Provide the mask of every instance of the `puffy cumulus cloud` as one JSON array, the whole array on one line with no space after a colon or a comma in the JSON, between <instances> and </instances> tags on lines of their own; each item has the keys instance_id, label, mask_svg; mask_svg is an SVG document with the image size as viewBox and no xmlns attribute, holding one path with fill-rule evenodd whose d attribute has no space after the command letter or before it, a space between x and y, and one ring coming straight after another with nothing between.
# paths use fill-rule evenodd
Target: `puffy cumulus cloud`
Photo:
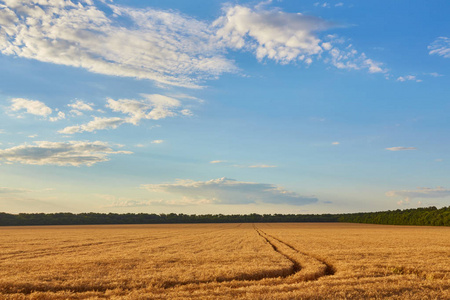
<instances>
[{"instance_id":1,"label":"puffy cumulus cloud","mask_svg":"<svg viewBox=\"0 0 450 300\"><path fill-rule=\"evenodd\" d=\"M115 5L106 1L101 1L102 10L89 0L79 1L18 0L16 1L0 1L0 53L8 55L75 67L83 68L91 72L109 75L139 78L152 80L159 84L195 88L199 88L205 80L214 79L226 72L234 72L238 70L234 62L225 56L230 49L250 51L254 52L258 60L271 59L282 64L301 61L308 65L315 60L325 59L338 68L355 69L366 69L372 73L386 72L380 63L373 61L364 54L346 49L340 49L336 43L321 39L317 34L336 25L323 19L298 13L289 13L276 9L265 9L266 5L258 5L251 7L237 5L224 7L223 15L211 23L197 20L173 11L166 11L149 8L141 9ZM82 110L74 108L72 113L79 114Z\"/></svg>"},{"instance_id":2,"label":"puffy cumulus cloud","mask_svg":"<svg viewBox=\"0 0 450 300\"><path fill-rule=\"evenodd\" d=\"M38 116L46 117L50 115L52 113L52 109L46 105L42 102L37 100L32 100L21 98L15 98L11 100L11 105L9 108L13 111L25 111L25 113L32 114Z\"/></svg>"},{"instance_id":3,"label":"puffy cumulus cloud","mask_svg":"<svg viewBox=\"0 0 450 300\"><path fill-rule=\"evenodd\" d=\"M150 143L155 144L159 144L164 143L164 140L154 140Z\"/></svg>"},{"instance_id":4,"label":"puffy cumulus cloud","mask_svg":"<svg viewBox=\"0 0 450 300\"><path fill-rule=\"evenodd\" d=\"M391 151L404 151L413 150L417 150L417 148L415 147L407 147L397 146L399 147L394 147L386 148L384 149Z\"/></svg>"},{"instance_id":5,"label":"puffy cumulus cloud","mask_svg":"<svg viewBox=\"0 0 450 300\"><path fill-rule=\"evenodd\" d=\"M178 180L172 184L150 184L142 185L142 188L152 191L159 192L164 192L183 196L182 197L181 203L202 204L239 204L262 203L284 204L297 205L304 205L314 203L319 200L313 196L309 197L302 196L294 192L288 191L276 185L270 184L247 182L243 182L232 179L223 178L206 181Z\"/></svg>"},{"instance_id":6,"label":"puffy cumulus cloud","mask_svg":"<svg viewBox=\"0 0 450 300\"><path fill-rule=\"evenodd\" d=\"M146 119L157 120L178 115L189 115L192 113L187 109L181 109L181 102L174 98L158 94L142 94L143 100L127 99L120 99L118 100L108 99L107 107L114 111L129 115L127 122L137 125L141 119Z\"/></svg>"},{"instance_id":7,"label":"puffy cumulus cloud","mask_svg":"<svg viewBox=\"0 0 450 300\"><path fill-rule=\"evenodd\" d=\"M44 103L40 101L36 100L32 100L21 98L13 98L9 107L10 110L16 112L21 113L21 112L34 115L43 117L44 119L48 119L49 121L54 122L65 118L66 116L64 112L56 110L57 111L56 116L48 117L52 114L53 110ZM23 117L20 114L19 117Z\"/></svg>"},{"instance_id":8,"label":"puffy cumulus cloud","mask_svg":"<svg viewBox=\"0 0 450 300\"><path fill-rule=\"evenodd\" d=\"M109 75L131 77L154 80L158 83L186 87L199 87L198 83L205 79L214 78L224 72L232 72L237 69L232 62L224 57L222 50L211 37L215 35L210 25L172 11L165 11L147 8L141 9L119 6L103 1L102 6L106 6L106 10L101 10L91 1L78 1L18 0L18 1L0 1L0 50L2 54L28 58L51 63L84 68L91 72ZM130 24L126 28L123 24Z\"/></svg>"},{"instance_id":9,"label":"puffy cumulus cloud","mask_svg":"<svg viewBox=\"0 0 450 300\"><path fill-rule=\"evenodd\" d=\"M72 108L70 112L74 115L80 116L83 115L83 111L93 111L93 103L87 103L81 100L76 100L75 102L67 105L68 107Z\"/></svg>"},{"instance_id":10,"label":"puffy cumulus cloud","mask_svg":"<svg viewBox=\"0 0 450 300\"><path fill-rule=\"evenodd\" d=\"M190 110L183 107L181 102L174 98L158 94L142 94L143 99L139 100L133 99L122 99L116 100L109 98L107 101L106 107L115 112L121 113L129 116L125 117L94 117L94 119L86 124L70 126L58 131L59 133L68 134L72 134L82 132L92 132L96 130L110 129L114 129L125 123L130 123L137 126L142 119L159 120L169 117L182 116L190 116L193 114Z\"/></svg>"},{"instance_id":11,"label":"puffy cumulus cloud","mask_svg":"<svg viewBox=\"0 0 450 300\"><path fill-rule=\"evenodd\" d=\"M218 28L217 35L227 46L237 49L245 48L254 50L257 58L261 60L265 58L273 59L282 63L287 63L297 60L305 60L308 56L313 55L320 54L323 50L320 44L321 40L315 36L315 32L324 30L331 27L330 23L322 19L297 13L287 13L277 10L272 10L254 9L247 7L237 5L225 7L225 15L217 19L213 24Z\"/></svg>"},{"instance_id":12,"label":"puffy cumulus cloud","mask_svg":"<svg viewBox=\"0 0 450 300\"><path fill-rule=\"evenodd\" d=\"M105 118L107 117L94 117L94 119L86 124L80 125L70 126L58 131L60 133L67 134L71 134L83 132L87 131L88 132L92 132L98 130L110 129L114 129L126 122L125 119L117 117Z\"/></svg>"},{"instance_id":13,"label":"puffy cumulus cloud","mask_svg":"<svg viewBox=\"0 0 450 300\"><path fill-rule=\"evenodd\" d=\"M15 162L24 164L39 165L79 166L84 165L90 166L96 163L101 162L108 161L108 155L113 154L132 154L128 151L114 151L107 143L98 141L91 142L85 141L54 142L44 141L37 141L32 144L26 144L6 149L0 150L0 160L4 160L11 163Z\"/></svg>"},{"instance_id":14,"label":"puffy cumulus cloud","mask_svg":"<svg viewBox=\"0 0 450 300\"><path fill-rule=\"evenodd\" d=\"M336 45L343 43L343 41L332 36L330 41L326 47L329 48L328 54L324 61L330 63L334 66L339 69L357 70L366 69L370 73L387 73L387 70L383 68L383 64L372 60L367 57L365 53L360 53L354 48L352 44L347 45L345 48L341 49Z\"/></svg>"},{"instance_id":15,"label":"puffy cumulus cloud","mask_svg":"<svg viewBox=\"0 0 450 300\"><path fill-rule=\"evenodd\" d=\"M92 111L93 109L93 103L87 103L81 100L76 100L74 103L68 104L68 106L76 110L85 111Z\"/></svg>"},{"instance_id":16,"label":"puffy cumulus cloud","mask_svg":"<svg viewBox=\"0 0 450 300\"><path fill-rule=\"evenodd\" d=\"M50 117L49 120L52 122L59 121L57 120L65 119L66 116L64 112L59 111L57 114L58 115L54 117Z\"/></svg>"},{"instance_id":17,"label":"puffy cumulus cloud","mask_svg":"<svg viewBox=\"0 0 450 300\"><path fill-rule=\"evenodd\" d=\"M450 197L450 189L446 189L442 187L432 188L422 187L415 190L410 190L390 191L386 192L386 196L391 197L402 197L403 199L396 203L400 204L406 204L410 203L411 199L418 198L445 198Z\"/></svg>"},{"instance_id":18,"label":"puffy cumulus cloud","mask_svg":"<svg viewBox=\"0 0 450 300\"><path fill-rule=\"evenodd\" d=\"M450 38L448 37L439 37L428 46L430 56L435 54L441 56L445 58L450 58Z\"/></svg>"},{"instance_id":19,"label":"puffy cumulus cloud","mask_svg":"<svg viewBox=\"0 0 450 300\"><path fill-rule=\"evenodd\" d=\"M352 45L342 46L343 41L330 34L324 38L319 38L318 33L337 25L319 18L298 13L288 13L277 10L266 10L258 6L253 8L237 5L235 6L227 6L224 10L225 15L219 18L213 23L217 28L217 36L226 47L253 51L259 60L272 59L282 64L287 64L292 62L301 61L308 65L312 63L314 59L318 60L322 59L340 69L352 69L357 70L366 69L370 73L387 73L382 64L367 57L365 53L359 53Z\"/></svg>"}]
</instances>

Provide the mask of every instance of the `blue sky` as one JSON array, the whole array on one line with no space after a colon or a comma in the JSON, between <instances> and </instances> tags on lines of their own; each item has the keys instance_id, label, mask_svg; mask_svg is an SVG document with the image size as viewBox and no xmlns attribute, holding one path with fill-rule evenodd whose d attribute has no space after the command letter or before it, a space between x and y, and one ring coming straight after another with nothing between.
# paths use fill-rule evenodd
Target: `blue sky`
<instances>
[{"instance_id":1,"label":"blue sky","mask_svg":"<svg viewBox=\"0 0 450 300\"><path fill-rule=\"evenodd\" d=\"M0 1L0 212L69 212L242 213L324 213L383 210L449 204L449 95L450 27L448 17L449 1L175 1L7 1Z\"/></svg>"}]
</instances>

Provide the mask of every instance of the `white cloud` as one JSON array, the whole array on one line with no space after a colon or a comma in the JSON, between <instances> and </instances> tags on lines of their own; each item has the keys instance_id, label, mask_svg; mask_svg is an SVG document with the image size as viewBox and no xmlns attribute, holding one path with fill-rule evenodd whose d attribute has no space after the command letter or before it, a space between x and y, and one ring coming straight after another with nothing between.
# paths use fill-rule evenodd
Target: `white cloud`
<instances>
[{"instance_id":1,"label":"white cloud","mask_svg":"<svg viewBox=\"0 0 450 300\"><path fill-rule=\"evenodd\" d=\"M56 117L51 117L48 119L52 122L59 121L57 120L65 119L65 117L66 117L64 112L58 111L60 112L58 112Z\"/></svg>"},{"instance_id":2,"label":"white cloud","mask_svg":"<svg viewBox=\"0 0 450 300\"><path fill-rule=\"evenodd\" d=\"M109 98L107 101L106 107L112 110L112 111L128 115L128 117L93 117L95 119L86 124L70 126L58 131L59 133L68 134L72 134L86 131L91 132L97 130L110 129L114 129L125 123L130 123L137 126L142 119L158 120L169 117L182 116L191 116L193 112L183 107L181 102L174 98L158 94L142 94L143 99L139 100L133 99L122 99L116 100ZM159 127L157 124L153 127Z\"/></svg>"},{"instance_id":3,"label":"white cloud","mask_svg":"<svg viewBox=\"0 0 450 300\"><path fill-rule=\"evenodd\" d=\"M79 116L83 115L83 112L81 111L93 111L93 103L87 103L81 100L76 100L76 102L74 103L68 104L67 106L72 108L72 110L70 112L75 115Z\"/></svg>"},{"instance_id":4,"label":"white cloud","mask_svg":"<svg viewBox=\"0 0 450 300\"><path fill-rule=\"evenodd\" d=\"M223 163L227 161L219 160L214 160L209 162L212 164L214 164Z\"/></svg>"},{"instance_id":5,"label":"white cloud","mask_svg":"<svg viewBox=\"0 0 450 300\"><path fill-rule=\"evenodd\" d=\"M408 204L411 199L418 198L445 198L450 197L450 190L442 187L430 188L422 187L415 190L410 190L390 191L386 192L386 196L391 197L402 197L403 199L397 203L399 204Z\"/></svg>"},{"instance_id":6,"label":"white cloud","mask_svg":"<svg viewBox=\"0 0 450 300\"><path fill-rule=\"evenodd\" d=\"M114 111L129 115L127 122L137 125L141 119L146 119L157 120L175 116L180 114L184 115L188 113L181 108L181 102L174 98L158 94L142 94L143 100L127 99L121 99L117 100L109 99L106 101L108 102L107 107Z\"/></svg>"},{"instance_id":7,"label":"white cloud","mask_svg":"<svg viewBox=\"0 0 450 300\"><path fill-rule=\"evenodd\" d=\"M325 30L331 27L331 24L322 19L297 13L287 13L276 10L253 10L248 7L236 5L225 7L225 15L217 19L213 24L218 27L217 35L226 46L238 49L248 49L254 51L259 60L266 58L272 59L281 63L287 63L299 60L303 60L308 56L320 54L323 50L319 45L321 40L315 36L314 32Z\"/></svg>"},{"instance_id":8,"label":"white cloud","mask_svg":"<svg viewBox=\"0 0 450 300\"><path fill-rule=\"evenodd\" d=\"M302 61L309 66L314 60L322 59L340 69L366 69L371 73L385 73L388 71L382 67L382 63L376 62L369 58L363 53L359 53L349 44L344 50L336 46L342 43L341 39L328 35L327 41L323 41L316 34L337 25L317 17L304 15L300 13L286 13L279 10L265 10L257 8L253 9L237 5L224 8L225 16L219 17L213 24L218 28L217 35L225 46L236 49L242 49L254 52L259 61L266 58L271 59L282 64L286 64L298 61Z\"/></svg>"},{"instance_id":9,"label":"white cloud","mask_svg":"<svg viewBox=\"0 0 450 300\"><path fill-rule=\"evenodd\" d=\"M76 102L74 103L68 104L68 106L76 110L83 111L92 111L93 109L93 103L87 103L81 100L76 100Z\"/></svg>"},{"instance_id":10,"label":"white cloud","mask_svg":"<svg viewBox=\"0 0 450 300\"><path fill-rule=\"evenodd\" d=\"M259 164L257 165L251 165L247 168L275 168L278 166L272 165L263 164Z\"/></svg>"},{"instance_id":11,"label":"white cloud","mask_svg":"<svg viewBox=\"0 0 450 300\"><path fill-rule=\"evenodd\" d=\"M395 147L385 148L386 150L393 151L402 151L413 150L417 150L417 148L415 147L404 147L398 146L400 147Z\"/></svg>"},{"instance_id":12,"label":"white cloud","mask_svg":"<svg viewBox=\"0 0 450 300\"><path fill-rule=\"evenodd\" d=\"M132 154L128 151L114 151L107 143L98 141L91 142L85 141L53 142L45 141L37 141L32 144L26 144L6 149L0 150L0 160L4 160L11 163L14 162L25 164L38 165L47 165L47 164L64 166L68 165L73 166L78 166L85 165L90 166L96 163L101 162L108 161L108 155L113 154Z\"/></svg>"},{"instance_id":13,"label":"white cloud","mask_svg":"<svg viewBox=\"0 0 450 300\"><path fill-rule=\"evenodd\" d=\"M20 2L7 1L0 11L0 53L57 64L82 68L95 73L153 80L158 84L197 88L206 80L216 78L225 72L236 72L238 69L232 60L226 58L227 51L240 49L253 52L260 61L267 58L283 64L301 61L308 65L329 55L328 61L338 68L355 69L366 69L371 73L385 73L381 63L375 62L362 53L357 55L353 52L338 48L322 41L316 34L337 25L317 17L304 15L300 13L287 13L277 9L265 9L267 3L252 8L238 5L225 7L222 16L212 23L197 20L173 11L165 11L148 8L142 9L115 5L105 1L100 1L107 9L101 10L89 1L57 1L25 0ZM74 108L71 113L81 115L82 110ZM329 6L328 2L322 5Z\"/></svg>"},{"instance_id":14,"label":"white cloud","mask_svg":"<svg viewBox=\"0 0 450 300\"><path fill-rule=\"evenodd\" d=\"M335 141L337 142L332 142L332 145L339 145L341 143L339 142Z\"/></svg>"},{"instance_id":15,"label":"white cloud","mask_svg":"<svg viewBox=\"0 0 450 300\"><path fill-rule=\"evenodd\" d=\"M160 144L164 142L164 140L154 140L150 143L155 144Z\"/></svg>"},{"instance_id":16,"label":"white cloud","mask_svg":"<svg viewBox=\"0 0 450 300\"><path fill-rule=\"evenodd\" d=\"M411 81L422 82L422 80L418 79L417 78L415 75L408 75L404 76L401 76L397 78L397 81L403 82L407 81Z\"/></svg>"},{"instance_id":17,"label":"white cloud","mask_svg":"<svg viewBox=\"0 0 450 300\"><path fill-rule=\"evenodd\" d=\"M22 98L15 98L11 100L12 104L9 108L13 111L20 111L25 110L26 113L31 114L38 116L46 117L52 113L52 109L44 104L43 102L35 100L30 100Z\"/></svg>"},{"instance_id":18,"label":"white cloud","mask_svg":"<svg viewBox=\"0 0 450 300\"><path fill-rule=\"evenodd\" d=\"M424 75L428 75L434 77L440 77L445 76L436 72L432 72L430 73L424 73Z\"/></svg>"},{"instance_id":19,"label":"white cloud","mask_svg":"<svg viewBox=\"0 0 450 300\"><path fill-rule=\"evenodd\" d=\"M317 202L317 198L313 196L305 197L294 192L288 191L276 185L270 184L247 182L243 182L232 179L223 178L206 181L178 180L172 184L150 184L142 185L142 188L155 192L163 192L182 196L181 202L185 203L200 204L239 204L262 203L286 204L295 205L304 205Z\"/></svg>"},{"instance_id":20,"label":"white cloud","mask_svg":"<svg viewBox=\"0 0 450 300\"><path fill-rule=\"evenodd\" d=\"M96 130L112 129L116 128L127 121L124 119L117 117L106 118L98 117L94 117L94 120L86 124L80 125L70 126L58 131L60 133L67 134L71 134L83 132L87 131L88 132L92 132Z\"/></svg>"},{"instance_id":21,"label":"white cloud","mask_svg":"<svg viewBox=\"0 0 450 300\"><path fill-rule=\"evenodd\" d=\"M103 11L88 1L51 1L29 0L19 2L7 1L0 11L0 52L5 55L10 55L63 65L84 68L91 72L109 75L132 77L153 80L162 84L190 87L198 87L198 83L206 79L215 77L225 72L232 72L237 69L232 62L223 56L223 51L211 37L215 35L209 24L187 17L175 12L150 9L139 9L119 6L102 1L111 13ZM127 29L123 24L130 23Z\"/></svg>"},{"instance_id":22,"label":"white cloud","mask_svg":"<svg viewBox=\"0 0 450 300\"><path fill-rule=\"evenodd\" d=\"M345 4L341 2L340 2L336 4L335 3L335 7L341 7Z\"/></svg>"},{"instance_id":23,"label":"white cloud","mask_svg":"<svg viewBox=\"0 0 450 300\"><path fill-rule=\"evenodd\" d=\"M428 46L430 56L431 55L435 54L441 56L445 58L450 58L450 38L446 37L439 37Z\"/></svg>"},{"instance_id":24,"label":"white cloud","mask_svg":"<svg viewBox=\"0 0 450 300\"><path fill-rule=\"evenodd\" d=\"M135 207L139 207L150 206L152 203L152 201L140 201L122 197L117 197L113 195L107 194L95 194L96 197L109 201L113 203L106 205L100 207L103 208L120 208Z\"/></svg>"},{"instance_id":25,"label":"white cloud","mask_svg":"<svg viewBox=\"0 0 450 300\"><path fill-rule=\"evenodd\" d=\"M340 44L344 42L343 41L332 36L330 42L335 46L329 50L329 57L324 58L326 62L329 62L337 68L340 69L356 70L367 69L369 73L385 73L388 71L382 67L382 63L373 61L373 60L368 58L365 53L360 53L354 48L352 44L348 45L343 49L338 48L335 44Z\"/></svg>"}]
</instances>

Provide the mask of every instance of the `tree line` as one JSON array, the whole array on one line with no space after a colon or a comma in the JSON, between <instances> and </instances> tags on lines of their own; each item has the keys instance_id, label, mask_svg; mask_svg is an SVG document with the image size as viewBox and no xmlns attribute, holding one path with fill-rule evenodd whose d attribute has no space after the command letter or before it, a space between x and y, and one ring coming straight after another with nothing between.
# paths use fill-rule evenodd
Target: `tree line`
<instances>
[{"instance_id":1,"label":"tree line","mask_svg":"<svg viewBox=\"0 0 450 300\"><path fill-rule=\"evenodd\" d=\"M400 210L376 212L343 214L339 215L338 220L340 222L367 223L376 224L405 225L415 225L438 226L450 226L450 206L438 209L435 207L420 208Z\"/></svg>"},{"instance_id":2,"label":"tree line","mask_svg":"<svg viewBox=\"0 0 450 300\"><path fill-rule=\"evenodd\" d=\"M107 224L168 224L191 223L257 223L280 222L344 222L401 225L417 225L450 226L450 206L439 209L434 207L400 210L363 213L333 214L247 214L224 215L222 214L207 214L203 215L187 214L179 214L171 213L167 214L129 213L124 214L110 213L81 213L77 214L71 213L22 213L16 214L0 213L0 226L45 225L84 225Z\"/></svg>"}]
</instances>

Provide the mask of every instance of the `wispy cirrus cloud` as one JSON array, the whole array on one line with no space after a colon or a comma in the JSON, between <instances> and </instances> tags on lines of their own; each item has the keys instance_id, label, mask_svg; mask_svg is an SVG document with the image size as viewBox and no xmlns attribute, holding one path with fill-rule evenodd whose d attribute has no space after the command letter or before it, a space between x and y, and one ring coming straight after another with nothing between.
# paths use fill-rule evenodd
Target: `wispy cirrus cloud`
<instances>
[{"instance_id":1,"label":"wispy cirrus cloud","mask_svg":"<svg viewBox=\"0 0 450 300\"><path fill-rule=\"evenodd\" d=\"M386 148L384 149L391 151L402 151L417 150L417 148L415 147L407 147L397 146L399 147L394 147Z\"/></svg>"},{"instance_id":2,"label":"wispy cirrus cloud","mask_svg":"<svg viewBox=\"0 0 450 300\"><path fill-rule=\"evenodd\" d=\"M141 188L156 192L163 192L182 196L184 203L189 202L195 204L240 204L263 203L281 204L300 205L304 205L314 203L319 200L313 196L303 196L291 191L288 191L276 185L272 184L245 182L227 178L220 178L207 181L179 180L171 184L144 184Z\"/></svg>"},{"instance_id":3,"label":"wispy cirrus cloud","mask_svg":"<svg viewBox=\"0 0 450 300\"><path fill-rule=\"evenodd\" d=\"M11 111L18 112L25 112L25 113L43 117L45 118L51 114L52 114L52 109L46 105L42 102L37 100L32 100L21 98L15 98L11 99L11 106L9 107Z\"/></svg>"},{"instance_id":4,"label":"wispy cirrus cloud","mask_svg":"<svg viewBox=\"0 0 450 300\"><path fill-rule=\"evenodd\" d=\"M448 37L439 37L428 46L430 56L431 55L437 55L441 56L445 58L450 58L450 38Z\"/></svg>"},{"instance_id":5,"label":"wispy cirrus cloud","mask_svg":"<svg viewBox=\"0 0 450 300\"><path fill-rule=\"evenodd\" d=\"M109 161L108 156L112 154L130 154L133 152L125 151L114 151L107 143L98 141L91 142L85 141L54 142L44 141L37 141L32 144L26 144L6 149L0 149L0 160L4 160L11 163L17 163L33 165L48 165L71 166L79 166L83 165L90 166L99 162Z\"/></svg>"}]
</instances>

